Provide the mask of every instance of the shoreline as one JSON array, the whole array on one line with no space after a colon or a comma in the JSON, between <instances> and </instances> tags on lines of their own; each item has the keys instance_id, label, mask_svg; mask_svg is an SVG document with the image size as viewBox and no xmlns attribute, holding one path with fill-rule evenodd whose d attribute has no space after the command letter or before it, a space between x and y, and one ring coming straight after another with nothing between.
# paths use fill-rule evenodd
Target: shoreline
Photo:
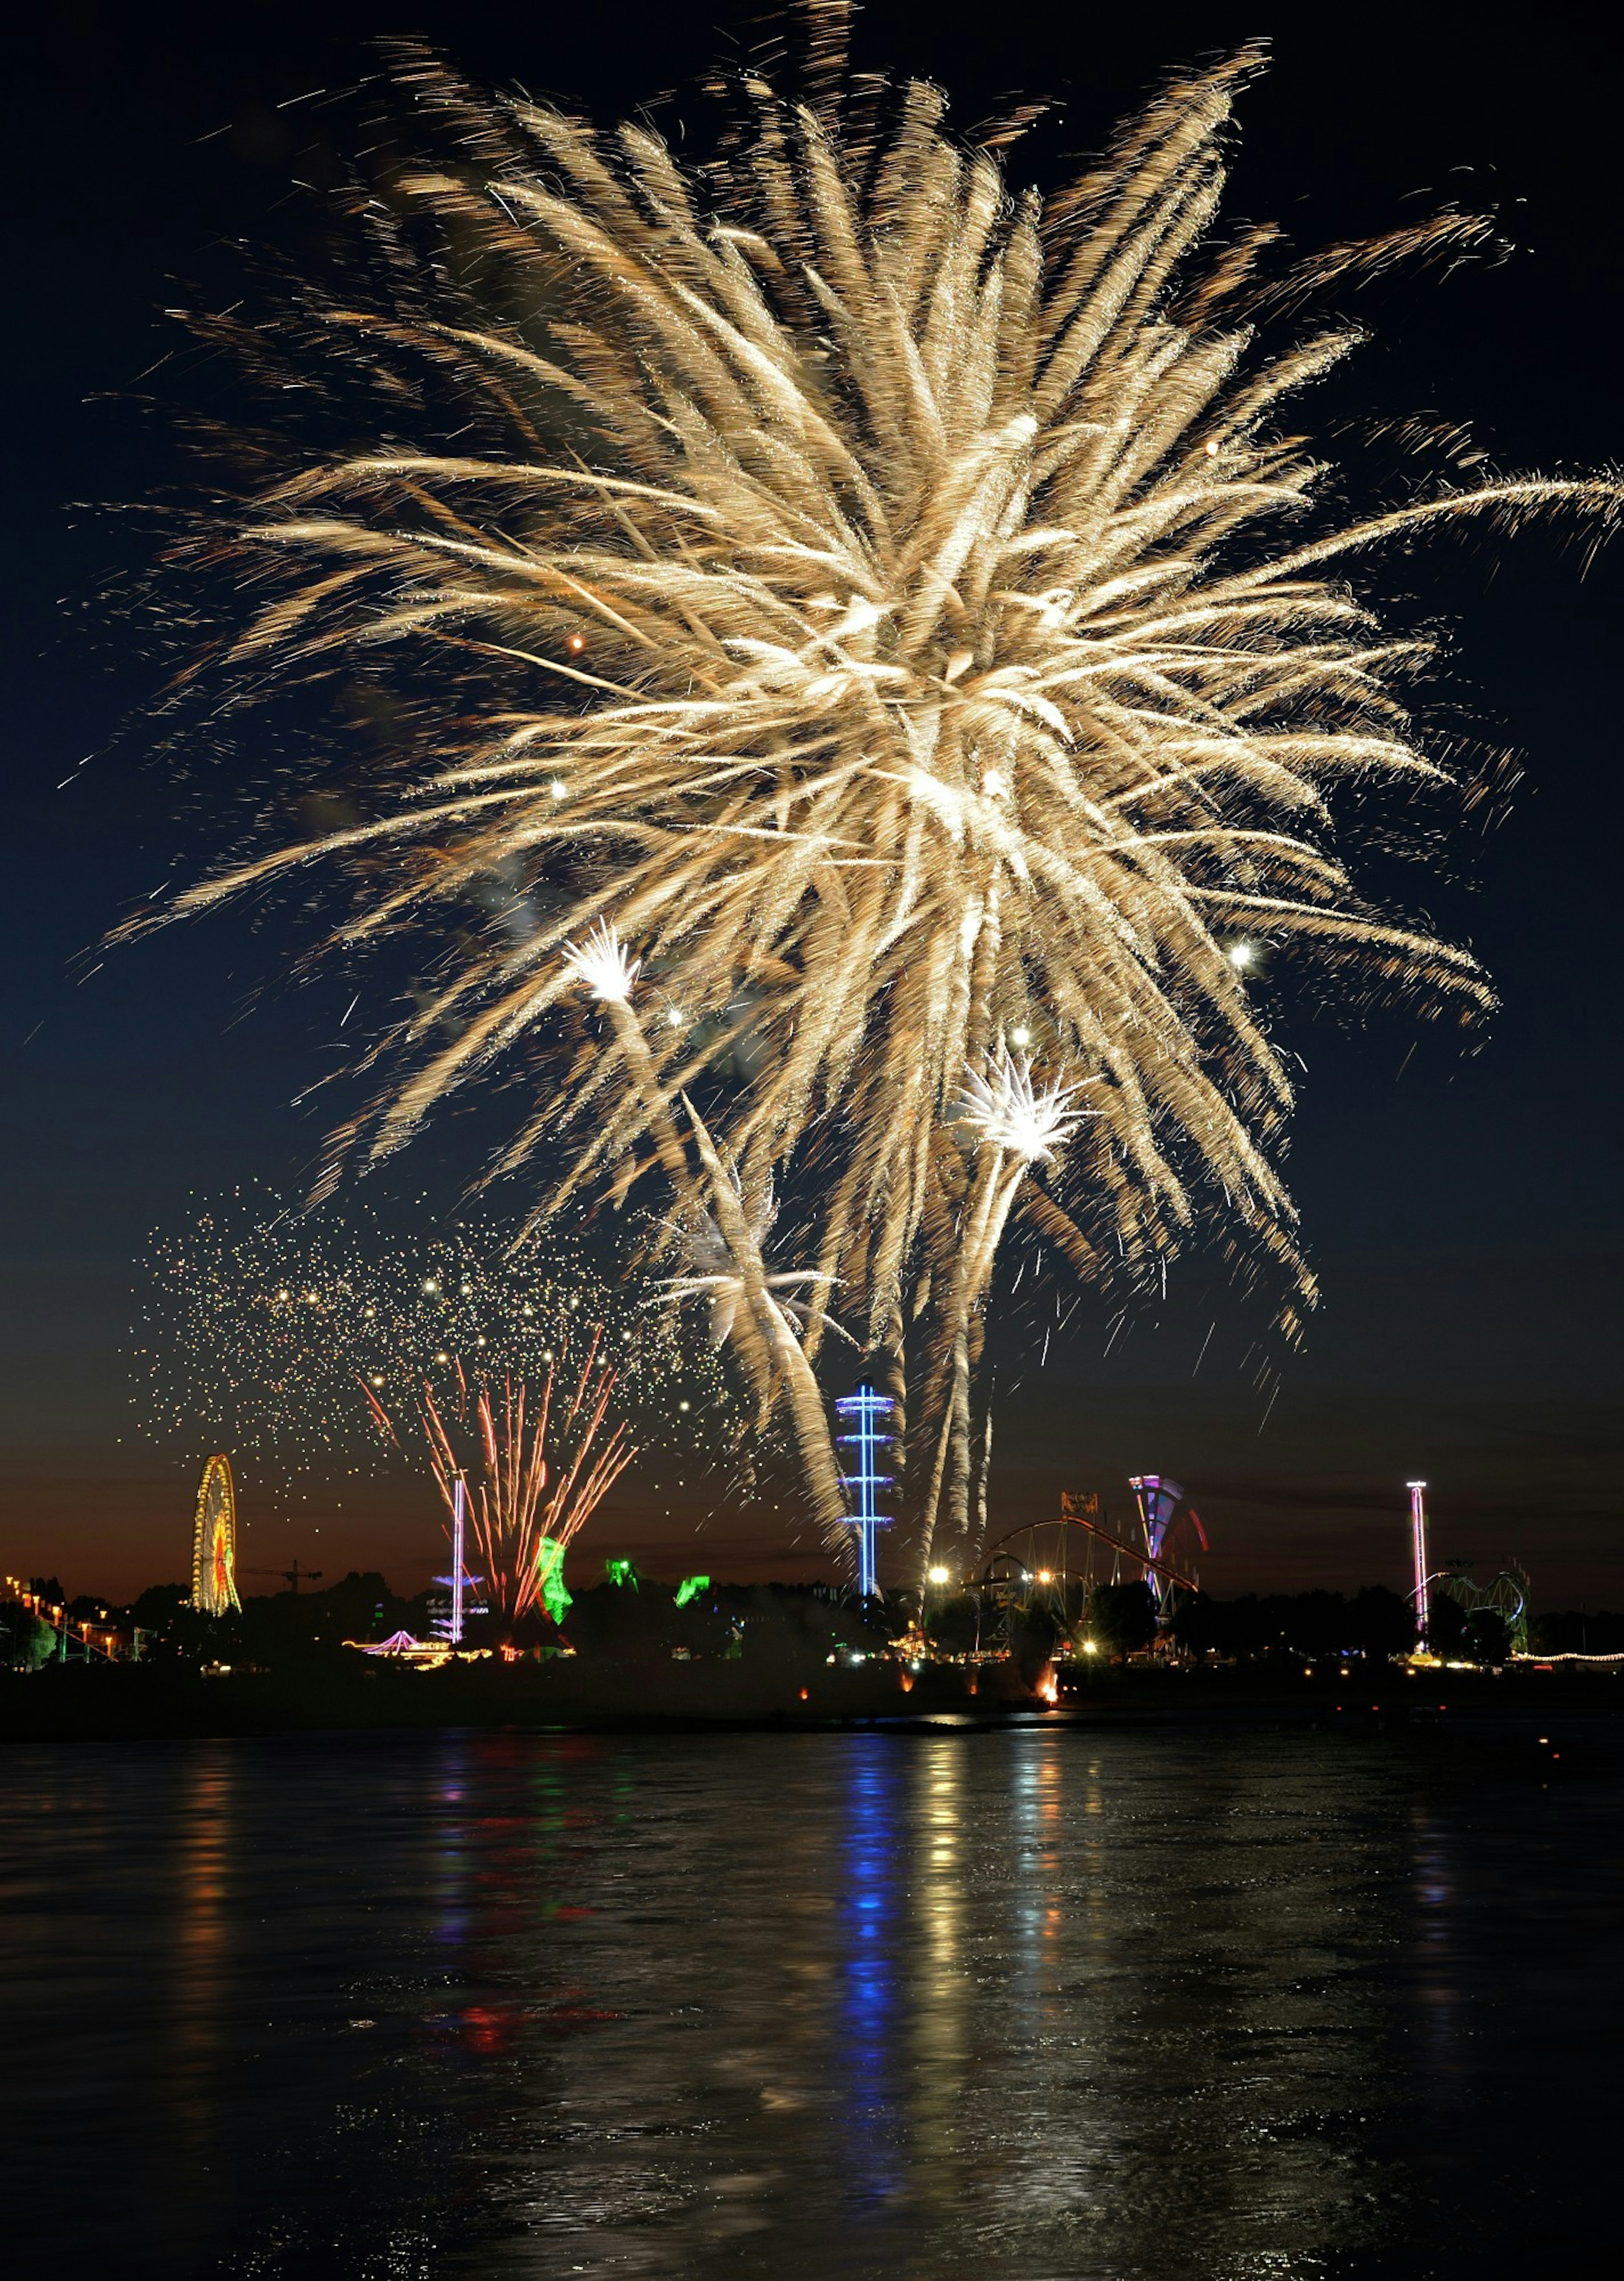
<instances>
[{"instance_id":1,"label":"shoreline","mask_svg":"<svg viewBox=\"0 0 1624 2281\"><path fill-rule=\"evenodd\" d=\"M1382 1732L1513 1734L1578 1720L1589 1733L1624 1728L1624 1689L1618 1670L1410 1673L1396 1667L1311 1677L1240 1667L1217 1671L1092 1670L1047 1705L1005 1666L986 1667L973 1696L958 1667L925 1668L902 1690L896 1667L811 1672L732 1666L468 1666L428 1673L325 1666L213 1675L154 1666L75 1667L0 1676L0 1744L253 1737L282 1734L473 1731L600 1734L877 1731L925 1734L999 1732L1018 1725L1102 1732L1262 1728L1368 1734Z\"/></svg>"}]
</instances>

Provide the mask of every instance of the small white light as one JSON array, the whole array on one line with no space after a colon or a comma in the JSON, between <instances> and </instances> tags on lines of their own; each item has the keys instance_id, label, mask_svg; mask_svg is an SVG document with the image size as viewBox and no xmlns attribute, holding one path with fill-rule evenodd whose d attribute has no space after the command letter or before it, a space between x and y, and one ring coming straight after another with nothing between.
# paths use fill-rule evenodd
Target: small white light
<instances>
[{"instance_id":1,"label":"small white light","mask_svg":"<svg viewBox=\"0 0 1624 2281\"><path fill-rule=\"evenodd\" d=\"M1019 1025L1011 1030L1009 1033L1010 1040L1016 1047L1023 1048L1031 1043L1031 1032L1026 1025Z\"/></svg>"},{"instance_id":2,"label":"small white light","mask_svg":"<svg viewBox=\"0 0 1624 2281\"><path fill-rule=\"evenodd\" d=\"M597 921L580 944L570 942L564 946L562 963L571 978L584 984L597 1001L611 1003L628 1003L642 962L630 955L610 922Z\"/></svg>"},{"instance_id":3,"label":"small white light","mask_svg":"<svg viewBox=\"0 0 1624 2281\"><path fill-rule=\"evenodd\" d=\"M564 779L555 777L550 781L549 787L551 797L556 800L565 799L567 793L567 788Z\"/></svg>"},{"instance_id":4,"label":"small white light","mask_svg":"<svg viewBox=\"0 0 1624 2281\"><path fill-rule=\"evenodd\" d=\"M951 1572L947 1566L935 1566L928 1570L928 1581L932 1584L940 1586L950 1581Z\"/></svg>"},{"instance_id":5,"label":"small white light","mask_svg":"<svg viewBox=\"0 0 1624 2281\"><path fill-rule=\"evenodd\" d=\"M678 1407L680 1411L684 1412L690 1411L691 1404L687 1399L679 1401Z\"/></svg>"},{"instance_id":6,"label":"small white light","mask_svg":"<svg viewBox=\"0 0 1624 2281\"><path fill-rule=\"evenodd\" d=\"M1238 970L1242 970L1254 964L1257 955L1257 947L1252 942L1241 940L1231 945L1226 953L1229 963Z\"/></svg>"},{"instance_id":7,"label":"small white light","mask_svg":"<svg viewBox=\"0 0 1624 2281\"><path fill-rule=\"evenodd\" d=\"M679 1008L672 1006L667 1009L665 1018L668 1025L673 1028L684 1027L686 1017Z\"/></svg>"},{"instance_id":8,"label":"small white light","mask_svg":"<svg viewBox=\"0 0 1624 2281\"><path fill-rule=\"evenodd\" d=\"M1006 793L1007 787L1006 780L1001 771L995 768L989 768L985 771L982 781L982 789L985 795L990 798L1001 797Z\"/></svg>"},{"instance_id":9,"label":"small white light","mask_svg":"<svg viewBox=\"0 0 1624 2281\"><path fill-rule=\"evenodd\" d=\"M1220 445L1217 440L1208 440L1204 446L1205 452L1208 456L1216 458L1219 454Z\"/></svg>"}]
</instances>

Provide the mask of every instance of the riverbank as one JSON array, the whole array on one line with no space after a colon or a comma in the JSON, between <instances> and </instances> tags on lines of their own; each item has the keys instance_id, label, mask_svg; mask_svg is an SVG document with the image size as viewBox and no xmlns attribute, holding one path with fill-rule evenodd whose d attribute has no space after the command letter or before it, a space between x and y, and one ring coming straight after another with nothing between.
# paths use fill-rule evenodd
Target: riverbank
<instances>
[{"instance_id":1,"label":"riverbank","mask_svg":"<svg viewBox=\"0 0 1624 2281\"><path fill-rule=\"evenodd\" d=\"M1066 1725L1327 1725L1349 1728L1481 1725L1547 1729L1554 1718L1624 1728L1624 1676L1616 1666L1412 1672L1394 1664L1307 1670L1253 1665L1195 1669L1114 1666L1063 1668L1052 1705L1008 1666L926 1666L915 1674L889 1660L813 1670L749 1662L626 1662L577 1658L539 1664L476 1661L419 1671L378 1659L326 1658L288 1668L205 1673L173 1665L48 1666L34 1674L0 1675L0 1742L93 1741L308 1731L452 1728L591 1730L971 1723L1001 1724L1012 1717L1045 1717Z\"/></svg>"}]
</instances>

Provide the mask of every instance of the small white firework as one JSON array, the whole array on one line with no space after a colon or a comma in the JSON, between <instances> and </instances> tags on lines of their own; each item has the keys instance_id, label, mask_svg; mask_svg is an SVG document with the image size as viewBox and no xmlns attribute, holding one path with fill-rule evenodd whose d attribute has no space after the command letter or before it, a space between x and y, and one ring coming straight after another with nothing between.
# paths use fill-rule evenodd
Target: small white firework
<instances>
[{"instance_id":1,"label":"small white firework","mask_svg":"<svg viewBox=\"0 0 1624 2281\"><path fill-rule=\"evenodd\" d=\"M631 956L611 922L599 920L580 943L566 942L562 954L566 970L590 990L594 998L605 1002L628 1004L642 961Z\"/></svg>"},{"instance_id":2,"label":"small white firework","mask_svg":"<svg viewBox=\"0 0 1624 2281\"><path fill-rule=\"evenodd\" d=\"M1013 1057L1005 1047L991 1063L986 1075L967 1065L963 1086L955 1105L956 1117L973 1130L980 1142L1029 1163L1051 1162L1085 1118L1099 1111L1070 1108L1070 1102L1089 1080L1038 1087L1034 1085L1029 1057Z\"/></svg>"},{"instance_id":3,"label":"small white firework","mask_svg":"<svg viewBox=\"0 0 1624 2281\"><path fill-rule=\"evenodd\" d=\"M709 1211L699 1210L677 1229L688 1259L688 1272L667 1280L660 1295L669 1304L703 1297L708 1303L712 1346L719 1351L734 1334L746 1287L745 1275L718 1219ZM830 1287L835 1280L829 1272L815 1270L767 1271L762 1254L777 1217L777 1201L769 1183L752 1209L746 1210L734 1179L729 1182L739 1205L746 1242L761 1266L761 1287L769 1307L797 1336L805 1332L808 1303L817 1287ZM824 1320L837 1335L855 1345L844 1327L825 1314Z\"/></svg>"}]
</instances>

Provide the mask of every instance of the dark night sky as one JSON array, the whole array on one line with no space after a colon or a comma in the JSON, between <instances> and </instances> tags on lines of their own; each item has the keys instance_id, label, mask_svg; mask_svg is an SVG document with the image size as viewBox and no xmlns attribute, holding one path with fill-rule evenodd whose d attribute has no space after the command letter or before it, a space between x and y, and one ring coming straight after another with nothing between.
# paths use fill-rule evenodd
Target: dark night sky
<instances>
[{"instance_id":1,"label":"dark night sky","mask_svg":"<svg viewBox=\"0 0 1624 2281\"><path fill-rule=\"evenodd\" d=\"M375 34L424 30L472 72L616 109L682 79L762 11L672 4L559 11L481 4L238 4L202 13L58 3L13 60L8 103L7 547L6 778L14 821L7 889L0 1566L118 1592L183 1568L189 1472L130 1434L125 1364L132 1264L146 1231L251 1175L295 1191L318 1144L321 1112L290 1106L330 1045L334 1008L320 992L247 1001L294 944L227 918L112 956L84 981L69 963L197 839L135 741L103 758L114 723L147 687L135 640L95 600L137 542L70 502L135 500L164 467L166 445L115 402L169 344L159 314L176 276L222 275L222 237L278 238L314 112L276 105L359 78ZM1391 1018L1361 1039L1312 1029L1291 1170L1325 1301L1265 1421L1241 1358L1250 1335L1197 1262L1158 1325L1138 1321L1103 1359L1101 1317L1003 1405L994 1506L1006 1526L1050 1509L1054 1492L1156 1465L1190 1483L1215 1537L1211 1589L1404 1580L1403 1482L1419 1470L1433 1481L1440 1551L1527 1560L1543 1604L1624 1594L1616 1442L1620 1101L1615 878L1621 832L1615 671L1624 543L1583 575L1579 545L1540 534L1417 554L1396 576L1457 622L1453 679L1469 683L1483 731L1520 749L1527 772L1510 820L1482 842L1472 889L1440 879L1423 899L1440 927L1473 943L1502 987L1504 1008L1473 1050ZM1508 263L1389 290L1360 308L1380 329L1359 364L1353 401L1468 420L1502 467L1579 470L1615 453L1620 324L1616 189L1620 43L1598 9L1543 10L1530 45L1478 12L1222 6L1021 12L878 2L862 20L860 59L938 75L969 124L1011 89L1065 97L1065 128L1031 162L1052 174L1057 148L1088 148L1163 69L1261 31L1275 43L1274 70L1246 99L1230 212L1280 219L1302 245L1399 220L1443 196L1494 205L1520 248ZM404 1587L420 1581L435 1544L429 1496L399 1483L289 1515L246 1471L244 1560L384 1566ZM717 1521L701 1547L718 1574L792 1573L799 1564L769 1523ZM687 1558L624 1501L612 1528L668 1569Z\"/></svg>"}]
</instances>

